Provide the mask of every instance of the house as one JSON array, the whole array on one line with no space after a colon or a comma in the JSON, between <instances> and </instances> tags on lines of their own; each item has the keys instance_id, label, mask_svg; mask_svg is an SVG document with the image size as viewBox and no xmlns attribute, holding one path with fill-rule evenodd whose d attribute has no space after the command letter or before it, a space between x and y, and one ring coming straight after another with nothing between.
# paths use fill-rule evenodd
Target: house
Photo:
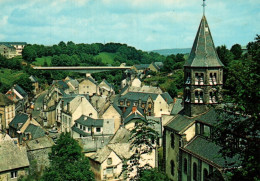
<instances>
[{"instance_id":1,"label":"house","mask_svg":"<svg viewBox=\"0 0 260 181\"><path fill-rule=\"evenodd\" d=\"M60 125L62 133L63 132L71 132L71 129L74 124L75 124L75 120L79 119L82 115L88 116L92 118L97 119L98 117L98 113L96 109L94 108L86 97L82 95L77 95L74 97L66 97L62 98L56 108L57 115L61 115L56 118L58 118L57 122L61 122L56 124Z\"/></svg>"},{"instance_id":2,"label":"house","mask_svg":"<svg viewBox=\"0 0 260 181\"><path fill-rule=\"evenodd\" d=\"M139 74L140 74L144 73L145 75L145 72L149 70L149 65L151 64L139 64L132 66L131 70L132 69L134 70Z\"/></svg>"},{"instance_id":3,"label":"house","mask_svg":"<svg viewBox=\"0 0 260 181\"><path fill-rule=\"evenodd\" d=\"M9 59L10 58L12 58L16 56L16 49L14 47L7 44L0 44L0 54L5 57Z\"/></svg>"},{"instance_id":4,"label":"house","mask_svg":"<svg viewBox=\"0 0 260 181\"><path fill-rule=\"evenodd\" d=\"M122 80L121 83L121 89L122 89L127 86L137 87L141 87L142 83L140 79L137 77L133 77L131 78L127 78Z\"/></svg>"},{"instance_id":5,"label":"house","mask_svg":"<svg viewBox=\"0 0 260 181\"><path fill-rule=\"evenodd\" d=\"M8 98L7 96L1 93L0 94L0 130L8 130L9 128L9 124L15 116L15 103L9 99Z\"/></svg>"},{"instance_id":6,"label":"house","mask_svg":"<svg viewBox=\"0 0 260 181\"><path fill-rule=\"evenodd\" d=\"M99 95L99 90L98 85L94 79L91 76L87 76L86 78L82 80L79 84L79 94L88 94L89 96L98 95Z\"/></svg>"},{"instance_id":7,"label":"house","mask_svg":"<svg viewBox=\"0 0 260 181\"><path fill-rule=\"evenodd\" d=\"M117 131L122 123L122 112L118 106L114 103L111 103L109 102L105 110L100 113L100 117L103 119L110 119L114 120L114 134Z\"/></svg>"},{"instance_id":8,"label":"house","mask_svg":"<svg viewBox=\"0 0 260 181\"><path fill-rule=\"evenodd\" d=\"M22 55L22 51L27 44L26 42L0 42L0 45L4 45L14 47L16 51L16 56L21 55Z\"/></svg>"},{"instance_id":9,"label":"house","mask_svg":"<svg viewBox=\"0 0 260 181\"><path fill-rule=\"evenodd\" d=\"M13 140L3 140L1 141L0 142L0 180L3 181L17 181L19 177L28 175L27 169L29 168L29 163L25 147L22 147L16 144L18 143Z\"/></svg>"},{"instance_id":10,"label":"house","mask_svg":"<svg viewBox=\"0 0 260 181\"><path fill-rule=\"evenodd\" d=\"M14 101L16 105L16 112L21 111L25 111L29 103L28 100L28 95L24 89L17 84L16 84L9 90L8 90L6 94L10 100Z\"/></svg>"},{"instance_id":11,"label":"house","mask_svg":"<svg viewBox=\"0 0 260 181\"><path fill-rule=\"evenodd\" d=\"M223 158L218 151L222 148L215 144L212 139L212 133L214 124L217 122L218 108L218 103L221 98L220 90L222 89L223 83L223 65L216 52L214 44L205 15L203 15L190 55L184 66L184 109L179 112L180 106L173 106L177 111L172 111L173 114L169 120L165 121L166 124L164 128L164 166L166 174L173 180L197 180L195 181L207 180L214 172L223 173L224 169L229 169L233 163L236 163L232 166L240 166L237 157L229 158Z\"/></svg>"},{"instance_id":12,"label":"house","mask_svg":"<svg viewBox=\"0 0 260 181\"><path fill-rule=\"evenodd\" d=\"M79 85L79 84L78 80L72 78L68 76L65 78L65 81L67 84L69 88L70 92L77 93L78 93Z\"/></svg>"},{"instance_id":13,"label":"house","mask_svg":"<svg viewBox=\"0 0 260 181\"><path fill-rule=\"evenodd\" d=\"M163 62L152 62L149 66L148 68L152 71L157 72L159 72L161 68L162 70L163 66Z\"/></svg>"},{"instance_id":14,"label":"house","mask_svg":"<svg viewBox=\"0 0 260 181\"><path fill-rule=\"evenodd\" d=\"M89 157L91 168L95 176L95 180L99 181L102 180L124 180L125 173L123 169L123 165L126 164L124 163L129 164L129 159L134 153L135 155L135 148L131 148L131 144L129 143L130 133L127 129L121 127L116 133L109 143L107 145L100 149L94 154ZM140 164L142 165L149 164L153 169L156 165L156 157L155 150L151 152L152 153L142 155L140 160ZM130 174L134 174L134 171L133 173Z\"/></svg>"},{"instance_id":15,"label":"house","mask_svg":"<svg viewBox=\"0 0 260 181\"><path fill-rule=\"evenodd\" d=\"M113 85L109 83L104 79L103 80L98 86L99 87L99 91L100 95L108 96L109 95L113 95L115 94L114 87Z\"/></svg>"},{"instance_id":16,"label":"house","mask_svg":"<svg viewBox=\"0 0 260 181\"><path fill-rule=\"evenodd\" d=\"M92 96L90 100L92 105L93 105L95 109L99 112L103 109L108 100L108 97L103 95L104 96L95 95L93 96Z\"/></svg>"},{"instance_id":17,"label":"house","mask_svg":"<svg viewBox=\"0 0 260 181\"><path fill-rule=\"evenodd\" d=\"M32 75L28 78L31 80L33 88L34 88L33 93L36 94L39 92L39 84L37 78Z\"/></svg>"},{"instance_id":18,"label":"house","mask_svg":"<svg viewBox=\"0 0 260 181\"><path fill-rule=\"evenodd\" d=\"M90 117L82 115L79 119L75 120L75 123L73 127L71 128L72 132L72 137L75 138L91 136L98 135L113 135L114 133L114 120L108 119L94 119Z\"/></svg>"},{"instance_id":19,"label":"house","mask_svg":"<svg viewBox=\"0 0 260 181\"><path fill-rule=\"evenodd\" d=\"M128 92L125 94L120 96L118 100L118 107L120 107L123 113L125 112L126 108L130 106L131 105L137 106L139 108L143 109L144 113L148 115L149 116L160 117L164 114L168 114L169 116L172 106L173 100L168 93L166 94L149 93L145 92Z\"/></svg>"},{"instance_id":20,"label":"house","mask_svg":"<svg viewBox=\"0 0 260 181\"><path fill-rule=\"evenodd\" d=\"M34 166L33 165L32 162L36 161L37 167L36 169L39 171L40 170L44 170L44 168L48 167L50 163L48 154L51 153L51 148L54 144L53 140L49 137L45 135L45 136L30 140L25 141L26 148L29 161L30 165ZM33 169L35 169L34 167Z\"/></svg>"},{"instance_id":21,"label":"house","mask_svg":"<svg viewBox=\"0 0 260 181\"><path fill-rule=\"evenodd\" d=\"M15 118L10 122L9 127L9 135L13 138L18 138L19 143L21 144L24 142L22 141L34 139L41 137L45 135L45 131L41 128L40 124L29 115L24 113L20 113L15 116Z\"/></svg>"}]
</instances>

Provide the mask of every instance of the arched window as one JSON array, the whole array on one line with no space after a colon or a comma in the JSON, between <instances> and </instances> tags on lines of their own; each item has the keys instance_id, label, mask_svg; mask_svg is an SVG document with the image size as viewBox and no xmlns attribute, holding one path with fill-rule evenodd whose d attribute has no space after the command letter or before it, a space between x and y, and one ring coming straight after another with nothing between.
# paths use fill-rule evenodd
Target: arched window
<instances>
[{"instance_id":1,"label":"arched window","mask_svg":"<svg viewBox=\"0 0 260 181\"><path fill-rule=\"evenodd\" d=\"M208 181L208 171L205 167L203 170L203 181Z\"/></svg>"},{"instance_id":2,"label":"arched window","mask_svg":"<svg viewBox=\"0 0 260 181\"><path fill-rule=\"evenodd\" d=\"M173 160L171 160L171 175L174 176L174 171L175 165Z\"/></svg>"},{"instance_id":3,"label":"arched window","mask_svg":"<svg viewBox=\"0 0 260 181\"><path fill-rule=\"evenodd\" d=\"M174 133L171 133L171 146L174 150L175 143L174 140L175 142L174 137Z\"/></svg>"},{"instance_id":4,"label":"arched window","mask_svg":"<svg viewBox=\"0 0 260 181\"><path fill-rule=\"evenodd\" d=\"M212 90L209 94L209 103L217 103L216 92L216 90Z\"/></svg>"},{"instance_id":5,"label":"arched window","mask_svg":"<svg viewBox=\"0 0 260 181\"><path fill-rule=\"evenodd\" d=\"M185 102L190 102L190 89L188 87L185 89L186 97Z\"/></svg>"},{"instance_id":6,"label":"arched window","mask_svg":"<svg viewBox=\"0 0 260 181\"><path fill-rule=\"evenodd\" d=\"M209 80L209 84L212 85L216 85L217 83L217 73L210 73Z\"/></svg>"},{"instance_id":7,"label":"arched window","mask_svg":"<svg viewBox=\"0 0 260 181\"><path fill-rule=\"evenodd\" d=\"M184 164L183 162L184 168L184 173L187 174L187 160L188 159L184 158Z\"/></svg>"},{"instance_id":8,"label":"arched window","mask_svg":"<svg viewBox=\"0 0 260 181\"><path fill-rule=\"evenodd\" d=\"M197 164L195 163L193 163L193 180L196 181L197 181Z\"/></svg>"},{"instance_id":9,"label":"arched window","mask_svg":"<svg viewBox=\"0 0 260 181\"><path fill-rule=\"evenodd\" d=\"M187 72L187 78L185 84L190 84L191 82L191 73L189 72Z\"/></svg>"},{"instance_id":10,"label":"arched window","mask_svg":"<svg viewBox=\"0 0 260 181\"><path fill-rule=\"evenodd\" d=\"M203 92L200 88L200 90L196 90L195 93L195 103L203 103Z\"/></svg>"},{"instance_id":11,"label":"arched window","mask_svg":"<svg viewBox=\"0 0 260 181\"><path fill-rule=\"evenodd\" d=\"M204 83L204 74L202 73L195 73L195 85L203 85Z\"/></svg>"}]
</instances>

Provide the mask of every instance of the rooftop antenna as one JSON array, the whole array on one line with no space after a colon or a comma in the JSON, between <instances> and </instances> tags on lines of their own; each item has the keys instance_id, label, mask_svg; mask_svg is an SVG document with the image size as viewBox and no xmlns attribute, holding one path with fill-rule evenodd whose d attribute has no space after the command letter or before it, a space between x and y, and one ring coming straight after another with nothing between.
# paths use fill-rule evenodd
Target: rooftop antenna
<instances>
[{"instance_id":1,"label":"rooftop antenna","mask_svg":"<svg viewBox=\"0 0 260 181\"><path fill-rule=\"evenodd\" d=\"M203 9L203 16L205 16L205 9L206 5L205 1L207 0L203 0L203 5L202 3Z\"/></svg>"}]
</instances>

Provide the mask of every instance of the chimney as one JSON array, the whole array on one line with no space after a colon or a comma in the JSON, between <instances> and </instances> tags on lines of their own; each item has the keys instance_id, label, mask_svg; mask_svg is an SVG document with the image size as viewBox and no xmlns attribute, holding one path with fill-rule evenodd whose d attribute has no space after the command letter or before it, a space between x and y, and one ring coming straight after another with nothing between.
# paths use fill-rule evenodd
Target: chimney
<instances>
[{"instance_id":1,"label":"chimney","mask_svg":"<svg viewBox=\"0 0 260 181\"><path fill-rule=\"evenodd\" d=\"M136 105L135 107L134 105L132 108L132 113L135 113L137 109Z\"/></svg>"},{"instance_id":2,"label":"chimney","mask_svg":"<svg viewBox=\"0 0 260 181\"><path fill-rule=\"evenodd\" d=\"M70 103L68 101L67 106L67 112L70 112Z\"/></svg>"}]
</instances>

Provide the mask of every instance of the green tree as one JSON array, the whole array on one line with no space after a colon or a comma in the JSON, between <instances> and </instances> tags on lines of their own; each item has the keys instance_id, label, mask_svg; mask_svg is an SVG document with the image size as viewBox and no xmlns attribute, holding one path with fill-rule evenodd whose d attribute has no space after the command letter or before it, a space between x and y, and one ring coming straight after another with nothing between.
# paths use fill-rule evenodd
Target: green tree
<instances>
[{"instance_id":1,"label":"green tree","mask_svg":"<svg viewBox=\"0 0 260 181\"><path fill-rule=\"evenodd\" d=\"M18 80L14 81L14 84L17 84L23 88L26 92L30 94L32 92L33 88L31 80L29 79L29 75L27 74L22 74L19 78Z\"/></svg>"},{"instance_id":2,"label":"green tree","mask_svg":"<svg viewBox=\"0 0 260 181\"><path fill-rule=\"evenodd\" d=\"M147 169L151 169L151 165L147 164L143 166L140 165L140 160L143 155L151 153L156 147L156 143L155 143L158 137L158 132L154 130L154 126L156 122L152 120L144 120L146 121L141 120L137 120L135 123L135 127L131 131L131 135L129 140L131 144L131 146L130 146L132 150L135 150L135 154L134 154L130 157L129 162L126 168L128 173L128 178L131 180L137 180L139 179L142 172ZM137 175L132 176L129 174L135 170L136 174Z\"/></svg>"},{"instance_id":3,"label":"green tree","mask_svg":"<svg viewBox=\"0 0 260 181\"><path fill-rule=\"evenodd\" d=\"M42 178L43 180L48 181L72 181L70 180L79 181L90 181L94 180L94 178L93 174L90 170L90 167L88 159L83 155L82 150L82 149L76 141L70 135L70 133L62 133L60 137L57 141L57 144L52 147L52 151L49 155L50 163L50 167L46 169Z\"/></svg>"},{"instance_id":4,"label":"green tree","mask_svg":"<svg viewBox=\"0 0 260 181\"><path fill-rule=\"evenodd\" d=\"M138 181L170 181L170 180L166 174L156 169L145 169L147 170L143 170L140 174L140 177Z\"/></svg>"},{"instance_id":5,"label":"green tree","mask_svg":"<svg viewBox=\"0 0 260 181\"><path fill-rule=\"evenodd\" d=\"M220 152L225 156L233 157L238 154L240 157L242 169L235 170L233 173L233 181L237 178L240 180L259 180L260 178L259 172L260 168L259 160L260 160L259 150L260 144L260 124L259 120L260 104L260 76L259 72L260 68L259 60L260 56L260 38L258 34L255 42L251 42L250 45L249 53L243 60L235 60L231 62L228 68L228 77L226 82L228 90L226 92L224 102L232 104L226 104L225 111L219 114L219 122L215 127L213 132L216 143L222 146L224 148Z\"/></svg>"},{"instance_id":6,"label":"green tree","mask_svg":"<svg viewBox=\"0 0 260 181\"><path fill-rule=\"evenodd\" d=\"M216 49L218 56L222 63L226 66L228 66L230 62L234 59L234 55L227 49L225 45L221 45L223 46L218 46Z\"/></svg>"},{"instance_id":7,"label":"green tree","mask_svg":"<svg viewBox=\"0 0 260 181\"><path fill-rule=\"evenodd\" d=\"M232 46L230 50L233 54L235 59L237 60L241 58L242 54L242 49L241 45L237 44L236 44Z\"/></svg>"}]
</instances>

